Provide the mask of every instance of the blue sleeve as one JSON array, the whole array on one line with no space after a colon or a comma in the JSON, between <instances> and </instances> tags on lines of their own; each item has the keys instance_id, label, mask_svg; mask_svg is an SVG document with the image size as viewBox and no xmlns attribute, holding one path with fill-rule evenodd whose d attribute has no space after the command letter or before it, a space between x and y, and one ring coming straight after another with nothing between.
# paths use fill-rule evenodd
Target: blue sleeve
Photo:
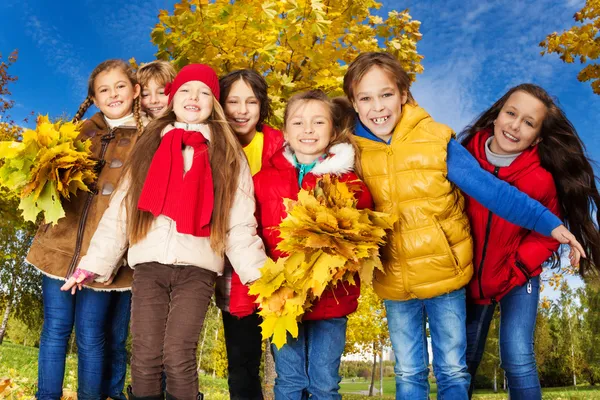
<instances>
[{"instance_id":1,"label":"blue sleeve","mask_svg":"<svg viewBox=\"0 0 600 400\"><path fill-rule=\"evenodd\" d=\"M456 140L452 139L448 145L447 165L448 169L448 179L469 196L477 201L493 213L506 220L527 229L535 231L546 236L551 236L551 231L562 224L561 220L536 200L534 200L514 187L481 168L476 159Z\"/></svg>"}]
</instances>

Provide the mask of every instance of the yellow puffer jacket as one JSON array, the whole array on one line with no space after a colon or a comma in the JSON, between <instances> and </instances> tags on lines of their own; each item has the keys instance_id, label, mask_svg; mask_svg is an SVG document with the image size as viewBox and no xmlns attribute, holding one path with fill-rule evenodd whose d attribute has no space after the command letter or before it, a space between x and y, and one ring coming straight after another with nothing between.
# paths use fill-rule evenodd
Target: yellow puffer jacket
<instances>
[{"instance_id":1,"label":"yellow puffer jacket","mask_svg":"<svg viewBox=\"0 0 600 400\"><path fill-rule=\"evenodd\" d=\"M447 144L454 134L449 127L435 122L424 109L416 105L405 105L399 122L395 129L390 145L360 137L355 137L361 152L361 162L364 180L373 196L376 210L394 214L399 217L387 245L381 252L385 273L376 272L373 288L381 298L393 300L426 299L454 291L466 285L473 274L472 255L472 243L469 222L464 210L464 200L459 190L447 178Z\"/></svg>"}]
</instances>

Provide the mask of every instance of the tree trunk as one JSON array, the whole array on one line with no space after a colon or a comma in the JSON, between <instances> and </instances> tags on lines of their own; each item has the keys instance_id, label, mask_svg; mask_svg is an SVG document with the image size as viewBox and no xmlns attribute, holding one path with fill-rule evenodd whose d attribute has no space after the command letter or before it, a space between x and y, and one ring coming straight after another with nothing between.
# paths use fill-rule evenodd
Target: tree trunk
<instances>
[{"instance_id":1,"label":"tree trunk","mask_svg":"<svg viewBox=\"0 0 600 400\"><path fill-rule=\"evenodd\" d=\"M263 395L266 400L274 400L274 385L276 376L275 365L273 357L271 350L271 343L268 338L265 343L264 360L264 374Z\"/></svg>"},{"instance_id":2,"label":"tree trunk","mask_svg":"<svg viewBox=\"0 0 600 400\"><path fill-rule=\"evenodd\" d=\"M383 364L383 346L382 346L380 354L380 388L379 392L380 396L383 396L383 371L384 373Z\"/></svg>"},{"instance_id":3,"label":"tree trunk","mask_svg":"<svg viewBox=\"0 0 600 400\"><path fill-rule=\"evenodd\" d=\"M373 361L371 377L371 382L368 395L369 397L373 396L374 388L375 375L376 371L377 361L377 355L375 347L375 343L373 343Z\"/></svg>"},{"instance_id":4,"label":"tree trunk","mask_svg":"<svg viewBox=\"0 0 600 400\"><path fill-rule=\"evenodd\" d=\"M498 393L497 376L497 366L494 366L494 382L493 387L494 393Z\"/></svg>"},{"instance_id":5,"label":"tree trunk","mask_svg":"<svg viewBox=\"0 0 600 400\"><path fill-rule=\"evenodd\" d=\"M2 344L6 331L9 317L12 306L12 301L9 300L6 307L3 318L2 323L0 327L0 344Z\"/></svg>"}]
</instances>

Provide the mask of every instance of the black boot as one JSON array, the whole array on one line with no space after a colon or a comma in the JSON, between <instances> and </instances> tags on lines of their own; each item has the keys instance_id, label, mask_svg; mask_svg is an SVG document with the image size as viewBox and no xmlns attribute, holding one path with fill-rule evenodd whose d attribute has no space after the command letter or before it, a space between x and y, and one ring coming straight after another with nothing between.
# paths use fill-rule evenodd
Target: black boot
<instances>
[{"instance_id":1,"label":"black boot","mask_svg":"<svg viewBox=\"0 0 600 400\"><path fill-rule=\"evenodd\" d=\"M130 384L127 388L127 392L128 398L130 400L164 400L165 397L163 393L157 395L141 397L134 396L131 385Z\"/></svg>"}]
</instances>

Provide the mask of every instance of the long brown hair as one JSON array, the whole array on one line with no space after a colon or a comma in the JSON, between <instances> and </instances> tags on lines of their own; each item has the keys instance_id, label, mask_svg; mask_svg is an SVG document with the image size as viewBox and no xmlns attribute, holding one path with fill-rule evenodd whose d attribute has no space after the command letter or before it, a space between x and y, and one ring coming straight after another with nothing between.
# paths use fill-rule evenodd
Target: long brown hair
<instances>
[{"instance_id":1,"label":"long brown hair","mask_svg":"<svg viewBox=\"0 0 600 400\"><path fill-rule=\"evenodd\" d=\"M262 131L262 127L265 120L269 118L271 114L271 104L268 95L268 86L266 80L256 71L252 69L243 69L234 71L220 78L219 82L220 88L220 96L221 106L224 108L230 91L233 84L239 80L241 80L251 88L260 105L259 118L256 127L256 131Z\"/></svg>"},{"instance_id":2,"label":"long brown hair","mask_svg":"<svg viewBox=\"0 0 600 400\"><path fill-rule=\"evenodd\" d=\"M210 241L211 247L218 255L224 255L226 235L228 229L230 212L238 186L238 179L242 161L242 149L234 133L227 122L222 108L217 99L213 97L213 111L206 122L211 130L211 139L209 143L209 153L213 179L214 191L214 204L210 226ZM137 206L152 159L161 142L161 134L164 128L176 121L176 116L170 104L164 115L149 123L145 130L143 135L136 144L131 156L125 166L123 177L130 180L130 186L125 199L128 221L128 238L131 245L138 242L146 236L154 219L153 215L149 212L139 210Z\"/></svg>"},{"instance_id":3,"label":"long brown hair","mask_svg":"<svg viewBox=\"0 0 600 400\"><path fill-rule=\"evenodd\" d=\"M109 59L99 64L92 72L88 80L88 85L87 96L78 109L73 119L73 122L79 122L86 112L93 103L95 95L95 90L94 85L96 77L101 73L115 69L120 69L128 78L133 87L139 84L136 75L136 74L130 64L120 59ZM143 132L144 128L141 116L141 108L140 95L133 101L133 112L136 123L138 134Z\"/></svg>"},{"instance_id":4,"label":"long brown hair","mask_svg":"<svg viewBox=\"0 0 600 400\"><path fill-rule=\"evenodd\" d=\"M486 111L480 115L472 125L465 128L459 137L463 145L467 145L480 130L493 129L494 121L498 116L502 108L512 94L518 91L526 93L540 100L546 107L546 115L542 124L539 137L543 140L537 144L542 167L551 173L555 182L563 219L566 225L585 249L588 259L581 259L579 271L583 277L591 273L597 275L600 268L600 233L598 229L600 218L598 211L600 204L600 199L592 164L586 154L585 147L573 125L551 96L542 88L533 84L522 84L512 88ZM595 220L591 215L595 212Z\"/></svg>"},{"instance_id":5,"label":"long brown hair","mask_svg":"<svg viewBox=\"0 0 600 400\"><path fill-rule=\"evenodd\" d=\"M294 104L301 102L318 101L324 104L329 111L332 122L332 133L329 145L327 151L333 146L340 143L349 143L354 149L355 156L354 165L354 171L359 177L363 175L360 164L360 159L358 147L353 138L353 134L356 114L347 99L340 97L332 99L327 96L322 90L311 90L293 95L288 101L284 113L284 130L289 118L289 114Z\"/></svg>"}]
</instances>

